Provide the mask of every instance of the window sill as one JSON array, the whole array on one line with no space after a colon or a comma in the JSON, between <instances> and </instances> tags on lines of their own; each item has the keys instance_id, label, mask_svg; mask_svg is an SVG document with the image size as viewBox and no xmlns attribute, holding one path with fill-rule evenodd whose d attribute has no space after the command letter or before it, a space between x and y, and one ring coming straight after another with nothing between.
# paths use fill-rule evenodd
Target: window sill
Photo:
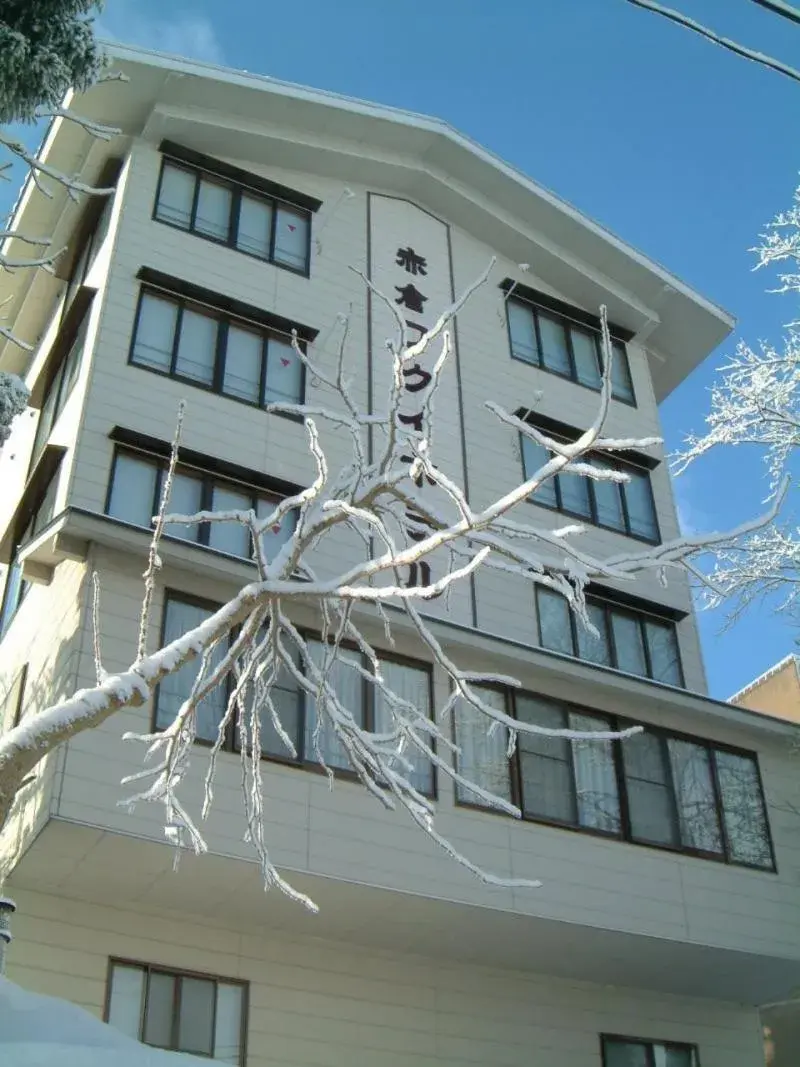
<instances>
[{"instance_id":1,"label":"window sill","mask_svg":"<svg viewBox=\"0 0 800 1067\"><path fill-rule=\"evenodd\" d=\"M310 279L310 259L307 268L294 267L271 258L262 256L239 247L228 239L220 238L194 230L160 217L154 211L152 215L153 221L194 238L198 238L218 247L225 248L231 251L248 257L267 266L271 266L306 279Z\"/></svg>"},{"instance_id":2,"label":"window sill","mask_svg":"<svg viewBox=\"0 0 800 1067\"><path fill-rule=\"evenodd\" d=\"M587 827L573 825L555 820L536 817L523 813L519 822L529 825L564 831L585 837L590 837L632 847L636 849L650 849L658 853L673 855L676 859L683 858L705 860L726 868L737 870L748 870L767 875L778 875L777 865L764 866L727 859L723 856L708 852L653 842L640 841L624 837L620 834ZM461 799L455 794L454 802L455 808L492 816L511 817L504 812Z\"/></svg>"},{"instance_id":3,"label":"window sill","mask_svg":"<svg viewBox=\"0 0 800 1067\"><path fill-rule=\"evenodd\" d=\"M510 358L514 361L565 381L589 391L598 397L601 391L601 387L596 388L571 376L545 366L536 361L527 360L511 351ZM618 396L612 392L611 399L616 402L635 409L639 406L634 399L630 399Z\"/></svg>"},{"instance_id":4,"label":"window sill","mask_svg":"<svg viewBox=\"0 0 800 1067\"><path fill-rule=\"evenodd\" d=\"M634 533L627 532L616 527L593 521L591 517L585 516L579 513L558 508L543 501L535 499L529 496L525 498L525 503L541 508L555 515L562 515L570 519L575 519L593 528L616 534L626 539L649 545L658 545L662 543L661 538L650 538Z\"/></svg>"},{"instance_id":5,"label":"window sill","mask_svg":"<svg viewBox=\"0 0 800 1067\"><path fill-rule=\"evenodd\" d=\"M275 411L268 410L266 406L226 393L221 392L211 386L197 380L166 371L137 362L133 358L128 358L127 365L132 368L156 375L162 378L196 389L225 401L230 401L235 404L244 406L250 409L261 413L266 416L273 416L297 423L303 423L303 416L298 413ZM291 402L300 405L306 403L305 399Z\"/></svg>"}]
</instances>

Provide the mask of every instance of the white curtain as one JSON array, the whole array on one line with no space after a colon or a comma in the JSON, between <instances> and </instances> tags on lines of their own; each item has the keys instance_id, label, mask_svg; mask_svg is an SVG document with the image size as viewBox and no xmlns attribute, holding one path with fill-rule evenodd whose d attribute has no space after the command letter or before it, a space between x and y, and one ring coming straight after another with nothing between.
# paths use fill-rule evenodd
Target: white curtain
<instances>
[{"instance_id":1,"label":"white curtain","mask_svg":"<svg viewBox=\"0 0 800 1067\"><path fill-rule=\"evenodd\" d=\"M274 260L298 270L306 270L307 266L309 217L303 212L297 211L281 203L278 207L276 224Z\"/></svg>"},{"instance_id":2,"label":"white curtain","mask_svg":"<svg viewBox=\"0 0 800 1067\"><path fill-rule=\"evenodd\" d=\"M263 335L232 325L228 329L225 357L225 367L222 391L230 396L236 397L258 405L260 401L260 390L261 374L265 344Z\"/></svg>"},{"instance_id":3,"label":"white curtain","mask_svg":"<svg viewBox=\"0 0 800 1067\"><path fill-rule=\"evenodd\" d=\"M190 309L185 309L182 317L175 373L208 386L213 383L218 325L216 318Z\"/></svg>"},{"instance_id":4,"label":"white curtain","mask_svg":"<svg viewBox=\"0 0 800 1067\"><path fill-rule=\"evenodd\" d=\"M426 670L392 661L381 661L380 666L387 687L395 694L415 707L426 718L430 718L430 676ZM407 742L403 750L403 757L413 763L413 769L410 773L403 767L398 768L403 775L408 777L414 787L424 793L433 793L433 766L418 749ZM374 686L374 731L379 734L392 732L396 718L381 690ZM400 711L400 715L407 718L409 713Z\"/></svg>"},{"instance_id":5,"label":"white curtain","mask_svg":"<svg viewBox=\"0 0 800 1067\"><path fill-rule=\"evenodd\" d=\"M228 240L229 232L231 206L231 189L227 186L205 179L201 180L196 212L195 229L199 232L216 238L220 240Z\"/></svg>"},{"instance_id":6,"label":"white curtain","mask_svg":"<svg viewBox=\"0 0 800 1067\"><path fill-rule=\"evenodd\" d=\"M485 714L461 699L456 708L456 741L460 749L458 760L459 773L485 790L506 799L511 797L509 766L507 751L508 735L506 727L498 727L489 737L489 730L492 720ZM475 687L477 693L486 704L498 710L506 711L506 697L501 691ZM470 803L484 803L479 797L465 786L458 785L457 790L459 798Z\"/></svg>"},{"instance_id":7,"label":"white curtain","mask_svg":"<svg viewBox=\"0 0 800 1067\"><path fill-rule=\"evenodd\" d=\"M171 164L165 164L162 174L157 212L159 218L188 229L190 223L196 178L194 174Z\"/></svg>"},{"instance_id":8,"label":"white curtain","mask_svg":"<svg viewBox=\"0 0 800 1067\"><path fill-rule=\"evenodd\" d=\"M191 691L201 665L201 657L197 657L183 666L179 671L166 677L159 685L157 700L157 727L166 728L173 720ZM209 617L211 613L209 609L173 598L167 600L164 628L164 644L174 640ZM196 731L199 738L211 741L216 740L218 727L227 705L227 690L225 684L216 688L198 706L196 714ZM209 673L221 661L227 649L220 642L215 648L209 668Z\"/></svg>"},{"instance_id":9,"label":"white curtain","mask_svg":"<svg viewBox=\"0 0 800 1067\"><path fill-rule=\"evenodd\" d=\"M579 822L583 826L610 832L618 832L621 824L619 800L612 744L608 741L572 740L572 749ZM607 731L611 728L608 720L587 714L569 713L569 728L578 731Z\"/></svg>"},{"instance_id":10,"label":"white curtain","mask_svg":"<svg viewBox=\"0 0 800 1067\"><path fill-rule=\"evenodd\" d=\"M718 750L715 754L725 822L732 858L741 862L763 867L771 866L772 861L762 794L755 761L749 757Z\"/></svg>"},{"instance_id":11,"label":"white curtain","mask_svg":"<svg viewBox=\"0 0 800 1067\"><path fill-rule=\"evenodd\" d=\"M297 403L301 398L301 391L303 367L291 344L271 337L268 343L268 353L266 395L266 401Z\"/></svg>"},{"instance_id":12,"label":"white curtain","mask_svg":"<svg viewBox=\"0 0 800 1067\"><path fill-rule=\"evenodd\" d=\"M719 854L723 850L708 750L701 746L687 741L669 738L667 742L677 804L682 842L687 846Z\"/></svg>"},{"instance_id":13,"label":"white curtain","mask_svg":"<svg viewBox=\"0 0 800 1067\"><path fill-rule=\"evenodd\" d=\"M513 355L520 359L538 365L538 350L533 312L529 306L512 299L506 303Z\"/></svg>"},{"instance_id":14,"label":"white curtain","mask_svg":"<svg viewBox=\"0 0 800 1067\"><path fill-rule=\"evenodd\" d=\"M153 462L119 452L115 461L112 486L108 509L110 515L130 523L145 527L150 527L156 504L155 499L155 490L159 467Z\"/></svg>"},{"instance_id":15,"label":"white curtain","mask_svg":"<svg viewBox=\"0 0 800 1067\"><path fill-rule=\"evenodd\" d=\"M133 353L134 363L166 371L170 369L178 307L173 301L161 298L146 292L141 299Z\"/></svg>"},{"instance_id":16,"label":"white curtain","mask_svg":"<svg viewBox=\"0 0 800 1067\"><path fill-rule=\"evenodd\" d=\"M244 524L231 522L209 524L209 543L211 547L245 559L249 558L251 542L250 532ZM251 509L253 501L250 494L221 486L215 486L213 491L212 506L215 511L246 511Z\"/></svg>"},{"instance_id":17,"label":"white curtain","mask_svg":"<svg viewBox=\"0 0 800 1067\"><path fill-rule=\"evenodd\" d=\"M314 762L318 761L317 748L327 766L336 768L349 769L351 765L345 749L339 740L327 715L323 712L319 733L315 742L315 731L318 719L317 700L308 693L306 699L305 738L305 759ZM328 684L332 686L340 703L350 712L358 725L363 726L364 720L363 677L351 664L361 662L358 654L346 649L340 649L327 673ZM319 641L309 640L308 645L312 660L322 670L325 657L325 647Z\"/></svg>"},{"instance_id":18,"label":"white curtain","mask_svg":"<svg viewBox=\"0 0 800 1067\"><path fill-rule=\"evenodd\" d=\"M237 239L237 247L246 252L265 259L269 259L273 208L270 202L243 194L241 200Z\"/></svg>"}]
</instances>

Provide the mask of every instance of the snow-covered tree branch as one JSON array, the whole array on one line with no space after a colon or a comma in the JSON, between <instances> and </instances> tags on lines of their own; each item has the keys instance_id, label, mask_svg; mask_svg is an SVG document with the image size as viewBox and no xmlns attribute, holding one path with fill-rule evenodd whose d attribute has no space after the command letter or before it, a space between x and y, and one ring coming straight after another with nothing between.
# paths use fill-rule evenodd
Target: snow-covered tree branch
<instances>
[{"instance_id":1,"label":"snow-covered tree branch","mask_svg":"<svg viewBox=\"0 0 800 1067\"><path fill-rule=\"evenodd\" d=\"M127 670L109 676L102 666L98 624L95 645L97 685L27 719L0 739L0 825L5 823L24 780L46 754L79 732L96 727L121 708L144 706L162 680L195 658L201 663L190 693L163 731L129 736L153 761L126 781L135 791L128 802L163 805L168 840L204 852L202 822L211 808L218 755L232 726L240 736L246 830L260 861L265 881L312 907L283 880L271 861L262 787L262 730L271 728L292 756L295 749L277 697L281 679L290 679L316 706L315 757L325 767L321 730L332 736L368 793L388 808L399 808L457 860L488 881L501 882L458 853L436 828L434 804L414 778L420 760L499 810L520 815L513 803L461 775L451 724L467 711L482 720L488 732L500 731L511 754L521 733L540 734L597 742L627 735L551 730L511 718L486 699L485 685L520 686L518 679L464 669L453 660L422 608L482 567L499 569L532 586L542 585L565 596L582 625L592 629L583 593L594 579L627 581L646 571L691 567L696 553L731 537L685 538L599 560L582 551L578 524L558 529L513 517L514 508L560 471L598 480L625 480L627 476L596 461L605 454L657 443L605 436L603 430L610 400L612 348L603 308L601 314L605 375L593 424L573 442L558 441L492 402L486 406L512 435L523 434L545 448L550 458L533 474L481 507L473 507L453 474L438 464L435 432L439 389L452 354L452 322L471 293L488 279L492 264L419 340L411 341L393 302L366 283L394 317L396 336L387 342L391 371L384 410L367 411L360 405L347 372L347 320L343 318L335 372L328 371L295 340L294 348L312 380L331 395L331 405L271 405L303 417L316 475L306 488L282 501L262 519L250 510L169 515L169 475L153 532L137 651ZM160 544L164 524L237 523L249 530L257 576L207 619L152 653L147 647L149 603L161 567ZM395 690L364 624L377 615L383 626L382 644L392 647L400 619L448 681L449 693L433 716ZM227 697L208 766L203 811L190 812L181 797L204 700L221 687ZM371 685L383 711L373 730L365 730L342 694L342 673ZM315 551L344 531L356 547L338 573L323 577L315 572ZM351 447L348 462L333 471L321 441L323 423ZM320 621L321 641L311 644L292 619L297 605L311 605ZM293 535L270 557L264 535L290 513L297 516ZM406 414L409 380L414 382L415 417ZM172 466L180 447L176 434Z\"/></svg>"},{"instance_id":2,"label":"snow-covered tree branch","mask_svg":"<svg viewBox=\"0 0 800 1067\"><path fill-rule=\"evenodd\" d=\"M756 350L742 341L730 361L719 369L721 376L711 392L711 403L704 434L690 436L673 464L678 474L700 457L720 447L754 446L764 457L769 497L775 498L790 472L800 446L800 322L790 321L780 348L763 342ZM729 601L734 618L755 599L775 593L779 608L796 610L800 584L800 532L789 508L777 523L744 536L715 551L710 584L705 585L710 606ZM779 293L800 294L800 188L796 189L792 207L772 220L756 249L757 268L788 264L779 274ZM791 504L795 498L794 492L786 500Z\"/></svg>"}]
</instances>

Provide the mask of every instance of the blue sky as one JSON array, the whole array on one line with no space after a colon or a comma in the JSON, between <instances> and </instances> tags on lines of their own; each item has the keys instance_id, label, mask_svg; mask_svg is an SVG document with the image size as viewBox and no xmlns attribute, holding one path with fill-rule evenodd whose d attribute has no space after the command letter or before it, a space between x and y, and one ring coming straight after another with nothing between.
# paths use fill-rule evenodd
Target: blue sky
<instances>
[{"instance_id":1,"label":"blue sky","mask_svg":"<svg viewBox=\"0 0 800 1067\"><path fill-rule=\"evenodd\" d=\"M770 278L753 272L748 250L767 221L789 203L800 165L796 118L800 104L800 85L723 50L622 0L427 0L297 0L288 6L255 0L171 0L107 0L101 29L120 40L200 58L442 117L651 256L738 317L737 337L780 339L782 324L797 315L790 298L765 294ZM723 616L702 612L700 622L711 693L724 698L795 647L796 628L763 608L720 635ZM683 520L696 529L724 529L758 512L766 489L757 457L738 449L695 466L676 485ZM746 0L673 0L672 5L734 38L800 66L800 30ZM661 409L669 448L677 447L685 431L701 428L714 371L734 342L724 346L671 396Z\"/></svg>"}]
</instances>

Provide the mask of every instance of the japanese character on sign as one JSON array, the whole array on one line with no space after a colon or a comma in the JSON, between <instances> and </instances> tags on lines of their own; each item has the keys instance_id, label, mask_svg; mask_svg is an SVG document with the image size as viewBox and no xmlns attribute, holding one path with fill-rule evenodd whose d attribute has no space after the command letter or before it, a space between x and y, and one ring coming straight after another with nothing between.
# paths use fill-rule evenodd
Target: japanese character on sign
<instances>
[{"instance_id":1,"label":"japanese character on sign","mask_svg":"<svg viewBox=\"0 0 800 1067\"><path fill-rule=\"evenodd\" d=\"M408 272L415 276L419 274L423 276L427 276L427 261L425 257L418 255L411 246L404 248L398 248L397 253L396 264L402 267Z\"/></svg>"},{"instance_id":2,"label":"japanese character on sign","mask_svg":"<svg viewBox=\"0 0 800 1067\"><path fill-rule=\"evenodd\" d=\"M428 300L412 283L408 283L405 287L394 286L400 295L394 302L399 305L403 305L413 312L422 313L424 309L423 305Z\"/></svg>"}]
</instances>

